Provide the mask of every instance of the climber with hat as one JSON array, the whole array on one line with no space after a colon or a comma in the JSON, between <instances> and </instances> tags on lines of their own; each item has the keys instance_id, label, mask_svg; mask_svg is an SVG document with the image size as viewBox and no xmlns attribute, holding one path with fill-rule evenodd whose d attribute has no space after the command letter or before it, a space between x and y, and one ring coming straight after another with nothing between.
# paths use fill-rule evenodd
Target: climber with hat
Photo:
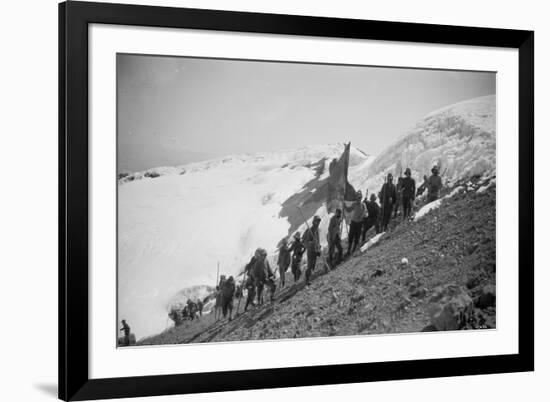
<instances>
[{"instance_id":1,"label":"climber with hat","mask_svg":"<svg viewBox=\"0 0 550 402\"><path fill-rule=\"evenodd\" d=\"M267 259L267 252L264 248L259 248L256 253L257 257L251 272L251 276L253 281L258 305L262 303L263 299L262 295L264 286L268 280L274 276L273 272L270 267L269 263Z\"/></svg>"},{"instance_id":2,"label":"climber with hat","mask_svg":"<svg viewBox=\"0 0 550 402\"><path fill-rule=\"evenodd\" d=\"M431 170L432 174L428 179L427 185L428 193L427 199L428 203L437 200L439 197L439 193L442 187L442 181L439 175L439 169L436 164Z\"/></svg>"},{"instance_id":3,"label":"climber with hat","mask_svg":"<svg viewBox=\"0 0 550 402\"><path fill-rule=\"evenodd\" d=\"M347 256L351 255L356 249L360 241L363 224L363 220L366 214L366 207L362 200L362 191L357 191L355 200L351 206L345 210L350 213L350 226L349 230L348 243Z\"/></svg>"},{"instance_id":4,"label":"climber with hat","mask_svg":"<svg viewBox=\"0 0 550 402\"><path fill-rule=\"evenodd\" d=\"M303 254L305 250L305 248L301 240L300 236L300 232L296 232L293 237L293 242L290 248L290 252L292 252L291 271L293 275L294 283L298 281L301 275L301 271L300 267L302 259Z\"/></svg>"},{"instance_id":5,"label":"climber with hat","mask_svg":"<svg viewBox=\"0 0 550 402\"><path fill-rule=\"evenodd\" d=\"M306 250L307 260L307 268L305 274L305 279L308 286L310 283L310 279L311 275L315 268L317 258L321 255L320 239L319 232L319 225L322 219L318 216L316 214L313 218L312 224L304 233L302 240L304 246Z\"/></svg>"},{"instance_id":6,"label":"climber with hat","mask_svg":"<svg viewBox=\"0 0 550 402\"><path fill-rule=\"evenodd\" d=\"M328 245L328 259L329 263L332 268L341 262L343 257L343 249L341 243L341 232L342 214L342 210L338 208L335 213L330 219L327 237ZM334 251L338 250L338 255L335 261L334 259Z\"/></svg>"},{"instance_id":7,"label":"climber with hat","mask_svg":"<svg viewBox=\"0 0 550 402\"><path fill-rule=\"evenodd\" d=\"M396 187L393 183L393 177L391 173L388 173L386 181L383 185L379 194L379 198L381 203L382 217L382 231L386 231L388 227L391 218L391 214L393 210L393 207L397 199L396 192Z\"/></svg>"},{"instance_id":8,"label":"climber with hat","mask_svg":"<svg viewBox=\"0 0 550 402\"><path fill-rule=\"evenodd\" d=\"M363 202L365 205L367 211L367 215L363 220L363 224L361 236L363 243L366 239L366 235L370 228L374 226L376 233L380 233L379 226L379 222L380 208L376 201L376 195L372 192L368 201L366 197Z\"/></svg>"},{"instance_id":9,"label":"climber with hat","mask_svg":"<svg viewBox=\"0 0 550 402\"><path fill-rule=\"evenodd\" d=\"M402 192L403 214L403 220L407 219L410 215L411 210L414 202L416 191L416 187L415 180L411 176L411 170L407 167L405 171L405 176L402 182Z\"/></svg>"}]
</instances>

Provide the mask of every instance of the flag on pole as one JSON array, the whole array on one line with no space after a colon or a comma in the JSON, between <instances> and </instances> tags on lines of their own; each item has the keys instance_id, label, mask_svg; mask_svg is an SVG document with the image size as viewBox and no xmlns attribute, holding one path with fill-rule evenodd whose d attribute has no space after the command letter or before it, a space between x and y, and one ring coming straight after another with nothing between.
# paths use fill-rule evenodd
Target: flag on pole
<instances>
[{"instance_id":1,"label":"flag on pole","mask_svg":"<svg viewBox=\"0 0 550 402\"><path fill-rule=\"evenodd\" d=\"M343 152L339 159L333 159L329 166L328 190L327 195L327 210L332 213L337 208L342 208L342 202L348 206L354 201L356 192L352 185L348 181L348 173L350 153L351 142L346 144Z\"/></svg>"}]
</instances>

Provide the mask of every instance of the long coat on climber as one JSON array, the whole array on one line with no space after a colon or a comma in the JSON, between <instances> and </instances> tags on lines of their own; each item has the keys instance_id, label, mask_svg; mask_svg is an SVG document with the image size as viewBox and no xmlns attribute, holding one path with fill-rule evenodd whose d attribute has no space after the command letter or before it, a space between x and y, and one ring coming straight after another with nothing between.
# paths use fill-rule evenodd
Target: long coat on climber
<instances>
[{"instance_id":1,"label":"long coat on climber","mask_svg":"<svg viewBox=\"0 0 550 402\"><path fill-rule=\"evenodd\" d=\"M304 233L302 239L305 249L306 247L307 263L307 267L305 275L306 283L309 284L309 280L311 275L315 268L317 258L321 255L319 231L319 225L321 220L319 216L314 216L311 227L308 228Z\"/></svg>"},{"instance_id":2,"label":"long coat on climber","mask_svg":"<svg viewBox=\"0 0 550 402\"><path fill-rule=\"evenodd\" d=\"M258 305L262 303L262 295L264 286L269 279L273 278L273 273L267 260L267 252L263 249L258 249L258 256L252 269L252 277L255 288Z\"/></svg>"},{"instance_id":3,"label":"long coat on climber","mask_svg":"<svg viewBox=\"0 0 550 402\"><path fill-rule=\"evenodd\" d=\"M387 180L382 187L379 196L382 206L382 230L387 230L388 225L390 221L394 205L397 199L396 188L393 182L393 177L391 173L388 173Z\"/></svg>"}]
</instances>

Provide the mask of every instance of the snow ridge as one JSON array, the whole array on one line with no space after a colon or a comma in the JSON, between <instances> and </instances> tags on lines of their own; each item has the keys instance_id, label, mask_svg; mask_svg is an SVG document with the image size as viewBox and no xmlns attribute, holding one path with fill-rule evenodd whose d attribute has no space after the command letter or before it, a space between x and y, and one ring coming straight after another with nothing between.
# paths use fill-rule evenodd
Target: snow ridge
<instances>
[{"instance_id":1,"label":"snow ridge","mask_svg":"<svg viewBox=\"0 0 550 402\"><path fill-rule=\"evenodd\" d=\"M279 163L288 167L296 167L302 165L306 165L324 159L338 158L343 151L344 144L340 143L319 145L270 152L250 153L230 155L219 158L177 166L163 166L132 173L123 173L119 174L119 184L125 184L137 180L158 178L162 176L181 175L215 169L222 167L231 167L239 165L262 164L270 165ZM361 163L370 158L370 156L358 148L352 147L350 155L350 166L354 166ZM330 161L328 159L327 168Z\"/></svg>"},{"instance_id":2,"label":"snow ridge","mask_svg":"<svg viewBox=\"0 0 550 402\"><path fill-rule=\"evenodd\" d=\"M391 172L395 177L404 171L406 167L411 167L412 175L420 186L423 175L429 175L432 166L439 164L443 180L452 184L461 178L479 175L490 176L495 173L496 165L496 100L494 94L473 99L442 108L429 114L422 119L402 137L384 151L369 164L367 173L361 178L359 174L352 183L373 191L379 191L386 174Z\"/></svg>"}]
</instances>

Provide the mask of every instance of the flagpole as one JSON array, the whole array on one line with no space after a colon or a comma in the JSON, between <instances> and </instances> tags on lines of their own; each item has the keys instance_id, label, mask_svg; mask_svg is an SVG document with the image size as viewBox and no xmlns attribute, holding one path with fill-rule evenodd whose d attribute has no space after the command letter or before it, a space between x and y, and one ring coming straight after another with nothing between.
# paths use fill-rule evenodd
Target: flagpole
<instances>
[{"instance_id":1,"label":"flagpole","mask_svg":"<svg viewBox=\"0 0 550 402\"><path fill-rule=\"evenodd\" d=\"M351 140L347 145L348 151L347 162L345 166L345 181L344 192L342 196L342 210L343 218L345 218L341 221L345 221L345 225L347 236L348 243L349 241L349 225L347 219L346 213L345 196L347 190L348 180L349 157L349 153L351 148Z\"/></svg>"},{"instance_id":2,"label":"flagpole","mask_svg":"<svg viewBox=\"0 0 550 402\"><path fill-rule=\"evenodd\" d=\"M215 306L214 308L215 312L214 317L216 321L217 321L219 313L219 310L218 312L220 306L217 306L218 296L219 293L221 289L219 289L219 260L217 263L217 272L215 288L216 290L215 296L216 294L215 301Z\"/></svg>"},{"instance_id":3,"label":"flagpole","mask_svg":"<svg viewBox=\"0 0 550 402\"><path fill-rule=\"evenodd\" d=\"M382 232L384 224L385 216L384 217L385 209L384 207L385 203L385 196L386 188L385 183L386 185L386 179L384 179L384 183L382 187L382 191L381 210L381 214L380 231Z\"/></svg>"}]
</instances>

